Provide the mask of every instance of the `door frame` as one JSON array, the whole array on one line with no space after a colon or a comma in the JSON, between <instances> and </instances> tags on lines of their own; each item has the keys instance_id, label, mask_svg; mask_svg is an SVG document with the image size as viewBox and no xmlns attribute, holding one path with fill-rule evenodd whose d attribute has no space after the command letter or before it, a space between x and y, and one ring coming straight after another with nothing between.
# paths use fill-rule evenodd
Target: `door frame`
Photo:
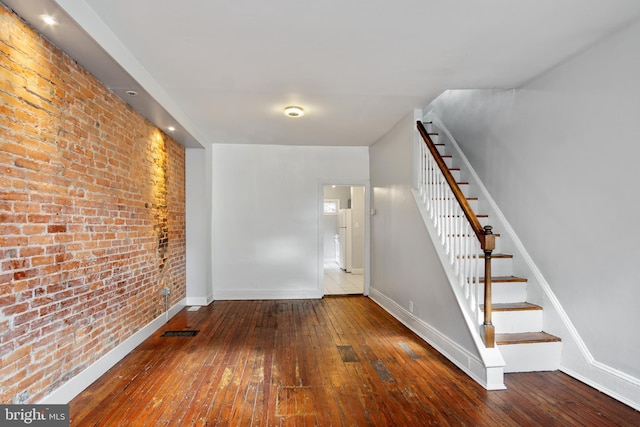
<instances>
[{"instance_id":1,"label":"door frame","mask_svg":"<svg viewBox=\"0 0 640 427\"><path fill-rule=\"evenodd\" d=\"M363 260L364 264L363 281L363 295L368 297L370 286L370 224L371 200L370 181L359 179L320 179L318 186L318 200L317 204L318 220L318 251L317 255L318 265L317 291L320 298L324 296L324 216L323 208L324 206L324 187L333 185L340 186L348 186L352 187L359 186L364 186L364 197L365 201L364 214L364 249Z\"/></svg>"}]
</instances>

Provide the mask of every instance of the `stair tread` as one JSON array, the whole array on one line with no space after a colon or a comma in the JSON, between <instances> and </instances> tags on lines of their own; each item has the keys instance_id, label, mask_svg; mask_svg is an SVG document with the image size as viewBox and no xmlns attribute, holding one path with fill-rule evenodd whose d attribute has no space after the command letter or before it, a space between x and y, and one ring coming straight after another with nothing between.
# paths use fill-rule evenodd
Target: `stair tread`
<instances>
[{"instance_id":1,"label":"stair tread","mask_svg":"<svg viewBox=\"0 0 640 427\"><path fill-rule=\"evenodd\" d=\"M526 282L529 281L525 278L514 276L492 276L491 279L492 283L501 282ZM484 282L484 277L480 277L479 280L480 282Z\"/></svg>"},{"instance_id":2,"label":"stair tread","mask_svg":"<svg viewBox=\"0 0 640 427\"><path fill-rule=\"evenodd\" d=\"M492 256L492 258L513 258L513 256L512 254L500 253L493 253ZM473 255L474 258L481 257L479 258L484 258L484 254L476 254L478 255ZM462 256L460 255L456 256L459 258ZM468 255L464 257L469 257L469 255Z\"/></svg>"},{"instance_id":3,"label":"stair tread","mask_svg":"<svg viewBox=\"0 0 640 427\"><path fill-rule=\"evenodd\" d=\"M560 342L561 338L542 331L540 332L510 333L495 334L495 340L497 345L520 344L551 342Z\"/></svg>"},{"instance_id":4,"label":"stair tread","mask_svg":"<svg viewBox=\"0 0 640 427\"><path fill-rule=\"evenodd\" d=\"M450 234L446 236L449 237L459 237L463 236L467 237L468 236L473 236L470 234L462 234L464 235L458 234ZM496 237L500 237L502 235L499 233L493 233L492 235ZM472 235L475 236L475 234Z\"/></svg>"},{"instance_id":5,"label":"stair tread","mask_svg":"<svg viewBox=\"0 0 640 427\"><path fill-rule=\"evenodd\" d=\"M449 237L464 237L475 236L475 234L450 234L446 236ZM495 238L501 237L501 234L499 233L494 233L493 236L497 237Z\"/></svg>"},{"instance_id":6,"label":"stair tread","mask_svg":"<svg viewBox=\"0 0 640 427\"><path fill-rule=\"evenodd\" d=\"M516 303L496 303L492 304L492 312L520 311L538 311L543 309L540 306L526 302L518 302ZM484 310L484 306L483 304L479 306L481 310Z\"/></svg>"}]
</instances>

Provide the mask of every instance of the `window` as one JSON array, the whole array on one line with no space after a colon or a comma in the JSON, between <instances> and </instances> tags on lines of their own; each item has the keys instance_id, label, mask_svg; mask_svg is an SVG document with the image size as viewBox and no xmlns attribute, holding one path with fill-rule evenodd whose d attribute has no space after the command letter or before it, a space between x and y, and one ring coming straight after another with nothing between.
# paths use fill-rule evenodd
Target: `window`
<instances>
[{"instance_id":1,"label":"window","mask_svg":"<svg viewBox=\"0 0 640 427\"><path fill-rule=\"evenodd\" d=\"M325 199L324 202L324 206L323 211L325 215L337 215L339 208L340 203L339 199Z\"/></svg>"}]
</instances>

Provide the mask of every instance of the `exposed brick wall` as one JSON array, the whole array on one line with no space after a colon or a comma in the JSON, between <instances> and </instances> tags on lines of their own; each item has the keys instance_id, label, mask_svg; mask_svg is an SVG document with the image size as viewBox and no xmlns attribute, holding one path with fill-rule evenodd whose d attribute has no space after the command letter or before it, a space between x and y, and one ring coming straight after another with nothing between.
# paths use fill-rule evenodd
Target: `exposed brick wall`
<instances>
[{"instance_id":1,"label":"exposed brick wall","mask_svg":"<svg viewBox=\"0 0 640 427\"><path fill-rule=\"evenodd\" d=\"M185 150L149 123L97 80L0 4L0 403L22 403L38 401L164 312L163 286L171 287L170 306L185 297Z\"/></svg>"}]
</instances>

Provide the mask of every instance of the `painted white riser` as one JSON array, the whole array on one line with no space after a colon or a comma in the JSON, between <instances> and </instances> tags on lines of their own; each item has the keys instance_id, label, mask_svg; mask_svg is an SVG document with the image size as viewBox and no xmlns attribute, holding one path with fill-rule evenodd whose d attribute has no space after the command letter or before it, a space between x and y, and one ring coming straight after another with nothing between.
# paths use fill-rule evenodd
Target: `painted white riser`
<instances>
[{"instance_id":1,"label":"painted white riser","mask_svg":"<svg viewBox=\"0 0 640 427\"><path fill-rule=\"evenodd\" d=\"M543 323L543 310L525 310L523 311L493 311L492 316L492 322L495 328L495 333L510 333L533 332L538 332L542 331Z\"/></svg>"},{"instance_id":2,"label":"painted white riser","mask_svg":"<svg viewBox=\"0 0 640 427\"><path fill-rule=\"evenodd\" d=\"M501 252L500 245L500 236L496 236L495 241L495 248L493 252L494 253L499 253ZM494 270L493 276L494 275L497 275Z\"/></svg>"},{"instance_id":3,"label":"painted white riser","mask_svg":"<svg viewBox=\"0 0 640 427\"><path fill-rule=\"evenodd\" d=\"M525 302L527 297L526 282L494 282L492 285L492 303L506 303ZM482 283L480 286L480 295L484 295L484 287Z\"/></svg>"},{"instance_id":4,"label":"painted white riser","mask_svg":"<svg viewBox=\"0 0 640 427\"><path fill-rule=\"evenodd\" d=\"M543 343L518 344L514 345L500 345L498 347L505 361L506 365L504 369L504 373L519 372L550 371L560 369L562 342L545 342Z\"/></svg>"},{"instance_id":5,"label":"painted white riser","mask_svg":"<svg viewBox=\"0 0 640 427\"><path fill-rule=\"evenodd\" d=\"M492 276L508 276L512 275L513 268L512 267L512 258L492 258ZM483 255L479 255L480 259L480 262L478 266L479 272L483 272L484 266Z\"/></svg>"},{"instance_id":6,"label":"painted white riser","mask_svg":"<svg viewBox=\"0 0 640 427\"><path fill-rule=\"evenodd\" d=\"M464 184L458 183L458 186L465 197L470 197L470 185L468 184Z\"/></svg>"}]
</instances>

